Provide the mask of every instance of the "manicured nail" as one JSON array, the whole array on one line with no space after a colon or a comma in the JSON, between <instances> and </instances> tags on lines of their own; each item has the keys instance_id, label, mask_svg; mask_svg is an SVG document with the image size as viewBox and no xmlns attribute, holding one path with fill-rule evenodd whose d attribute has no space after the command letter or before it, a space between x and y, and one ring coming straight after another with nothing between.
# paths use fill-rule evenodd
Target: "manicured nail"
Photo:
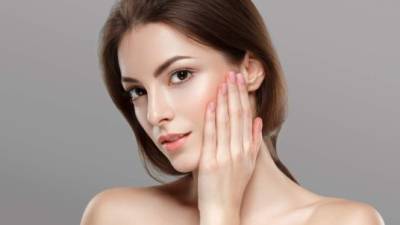
<instances>
[{"instance_id":1,"label":"manicured nail","mask_svg":"<svg viewBox=\"0 0 400 225\"><path fill-rule=\"evenodd\" d=\"M215 105L213 101L209 103L208 108L209 112L214 112L215 108Z\"/></svg>"},{"instance_id":2,"label":"manicured nail","mask_svg":"<svg viewBox=\"0 0 400 225\"><path fill-rule=\"evenodd\" d=\"M242 85L243 83L244 85L244 79L242 74L240 73L238 73L237 76L238 84Z\"/></svg>"},{"instance_id":3,"label":"manicured nail","mask_svg":"<svg viewBox=\"0 0 400 225\"><path fill-rule=\"evenodd\" d=\"M235 81L235 76L234 72L230 72L229 74L229 78L232 83L236 82Z\"/></svg>"}]
</instances>

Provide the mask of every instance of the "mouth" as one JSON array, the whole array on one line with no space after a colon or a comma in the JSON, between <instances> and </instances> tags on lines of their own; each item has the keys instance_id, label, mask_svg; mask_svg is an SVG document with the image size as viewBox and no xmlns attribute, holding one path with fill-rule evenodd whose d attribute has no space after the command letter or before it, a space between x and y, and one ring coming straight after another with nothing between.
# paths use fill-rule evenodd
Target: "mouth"
<instances>
[{"instance_id":1,"label":"mouth","mask_svg":"<svg viewBox=\"0 0 400 225\"><path fill-rule=\"evenodd\" d=\"M191 133L190 131L179 138L173 141L166 141L162 143L163 148L170 152L174 152L180 148L181 147L182 147L188 137Z\"/></svg>"}]
</instances>

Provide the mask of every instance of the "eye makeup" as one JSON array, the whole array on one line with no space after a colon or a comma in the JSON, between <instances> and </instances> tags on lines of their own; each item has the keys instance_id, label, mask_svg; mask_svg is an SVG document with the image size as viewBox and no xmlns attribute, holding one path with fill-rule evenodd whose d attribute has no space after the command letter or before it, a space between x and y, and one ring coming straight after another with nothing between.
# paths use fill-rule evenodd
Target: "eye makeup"
<instances>
[{"instance_id":1,"label":"eye makeup","mask_svg":"<svg viewBox=\"0 0 400 225\"><path fill-rule=\"evenodd\" d=\"M179 68L169 73L168 78L168 83L173 83L172 86L175 86L180 85L187 82L188 81L194 76L194 69L185 67L181 68ZM134 101L140 97L141 96L140 93L138 97L133 97L132 95L132 91L137 93L140 89L142 93L146 89L143 89L141 85L136 84L132 84L130 88L128 85L126 92L127 95L131 97L132 101ZM189 75L184 75L185 77L186 78L178 82L170 82L176 73L177 75L178 73L177 77L179 77L179 75L186 74L191 74Z\"/></svg>"}]
</instances>

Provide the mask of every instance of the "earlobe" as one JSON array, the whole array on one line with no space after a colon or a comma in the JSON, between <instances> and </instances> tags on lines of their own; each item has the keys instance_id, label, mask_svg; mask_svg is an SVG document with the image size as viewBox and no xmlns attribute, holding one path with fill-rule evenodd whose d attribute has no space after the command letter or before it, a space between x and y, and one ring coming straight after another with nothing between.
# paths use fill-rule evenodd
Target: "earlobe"
<instances>
[{"instance_id":1,"label":"earlobe","mask_svg":"<svg viewBox=\"0 0 400 225\"><path fill-rule=\"evenodd\" d=\"M240 67L240 71L244 76L248 92L257 90L261 84L265 76L264 67L263 69L263 64L256 58L254 56L251 52L247 51L242 63Z\"/></svg>"}]
</instances>

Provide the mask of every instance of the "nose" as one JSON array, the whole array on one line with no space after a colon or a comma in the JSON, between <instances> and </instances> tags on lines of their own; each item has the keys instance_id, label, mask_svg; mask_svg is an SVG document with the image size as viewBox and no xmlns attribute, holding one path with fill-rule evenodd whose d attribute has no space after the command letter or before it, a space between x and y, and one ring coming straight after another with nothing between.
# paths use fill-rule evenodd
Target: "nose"
<instances>
[{"instance_id":1,"label":"nose","mask_svg":"<svg viewBox=\"0 0 400 225\"><path fill-rule=\"evenodd\" d=\"M161 92L163 91L161 90L157 90L152 93L148 94L148 103L147 118L150 124L154 126L159 126L169 121L173 118L173 111L165 96L167 96Z\"/></svg>"}]
</instances>

